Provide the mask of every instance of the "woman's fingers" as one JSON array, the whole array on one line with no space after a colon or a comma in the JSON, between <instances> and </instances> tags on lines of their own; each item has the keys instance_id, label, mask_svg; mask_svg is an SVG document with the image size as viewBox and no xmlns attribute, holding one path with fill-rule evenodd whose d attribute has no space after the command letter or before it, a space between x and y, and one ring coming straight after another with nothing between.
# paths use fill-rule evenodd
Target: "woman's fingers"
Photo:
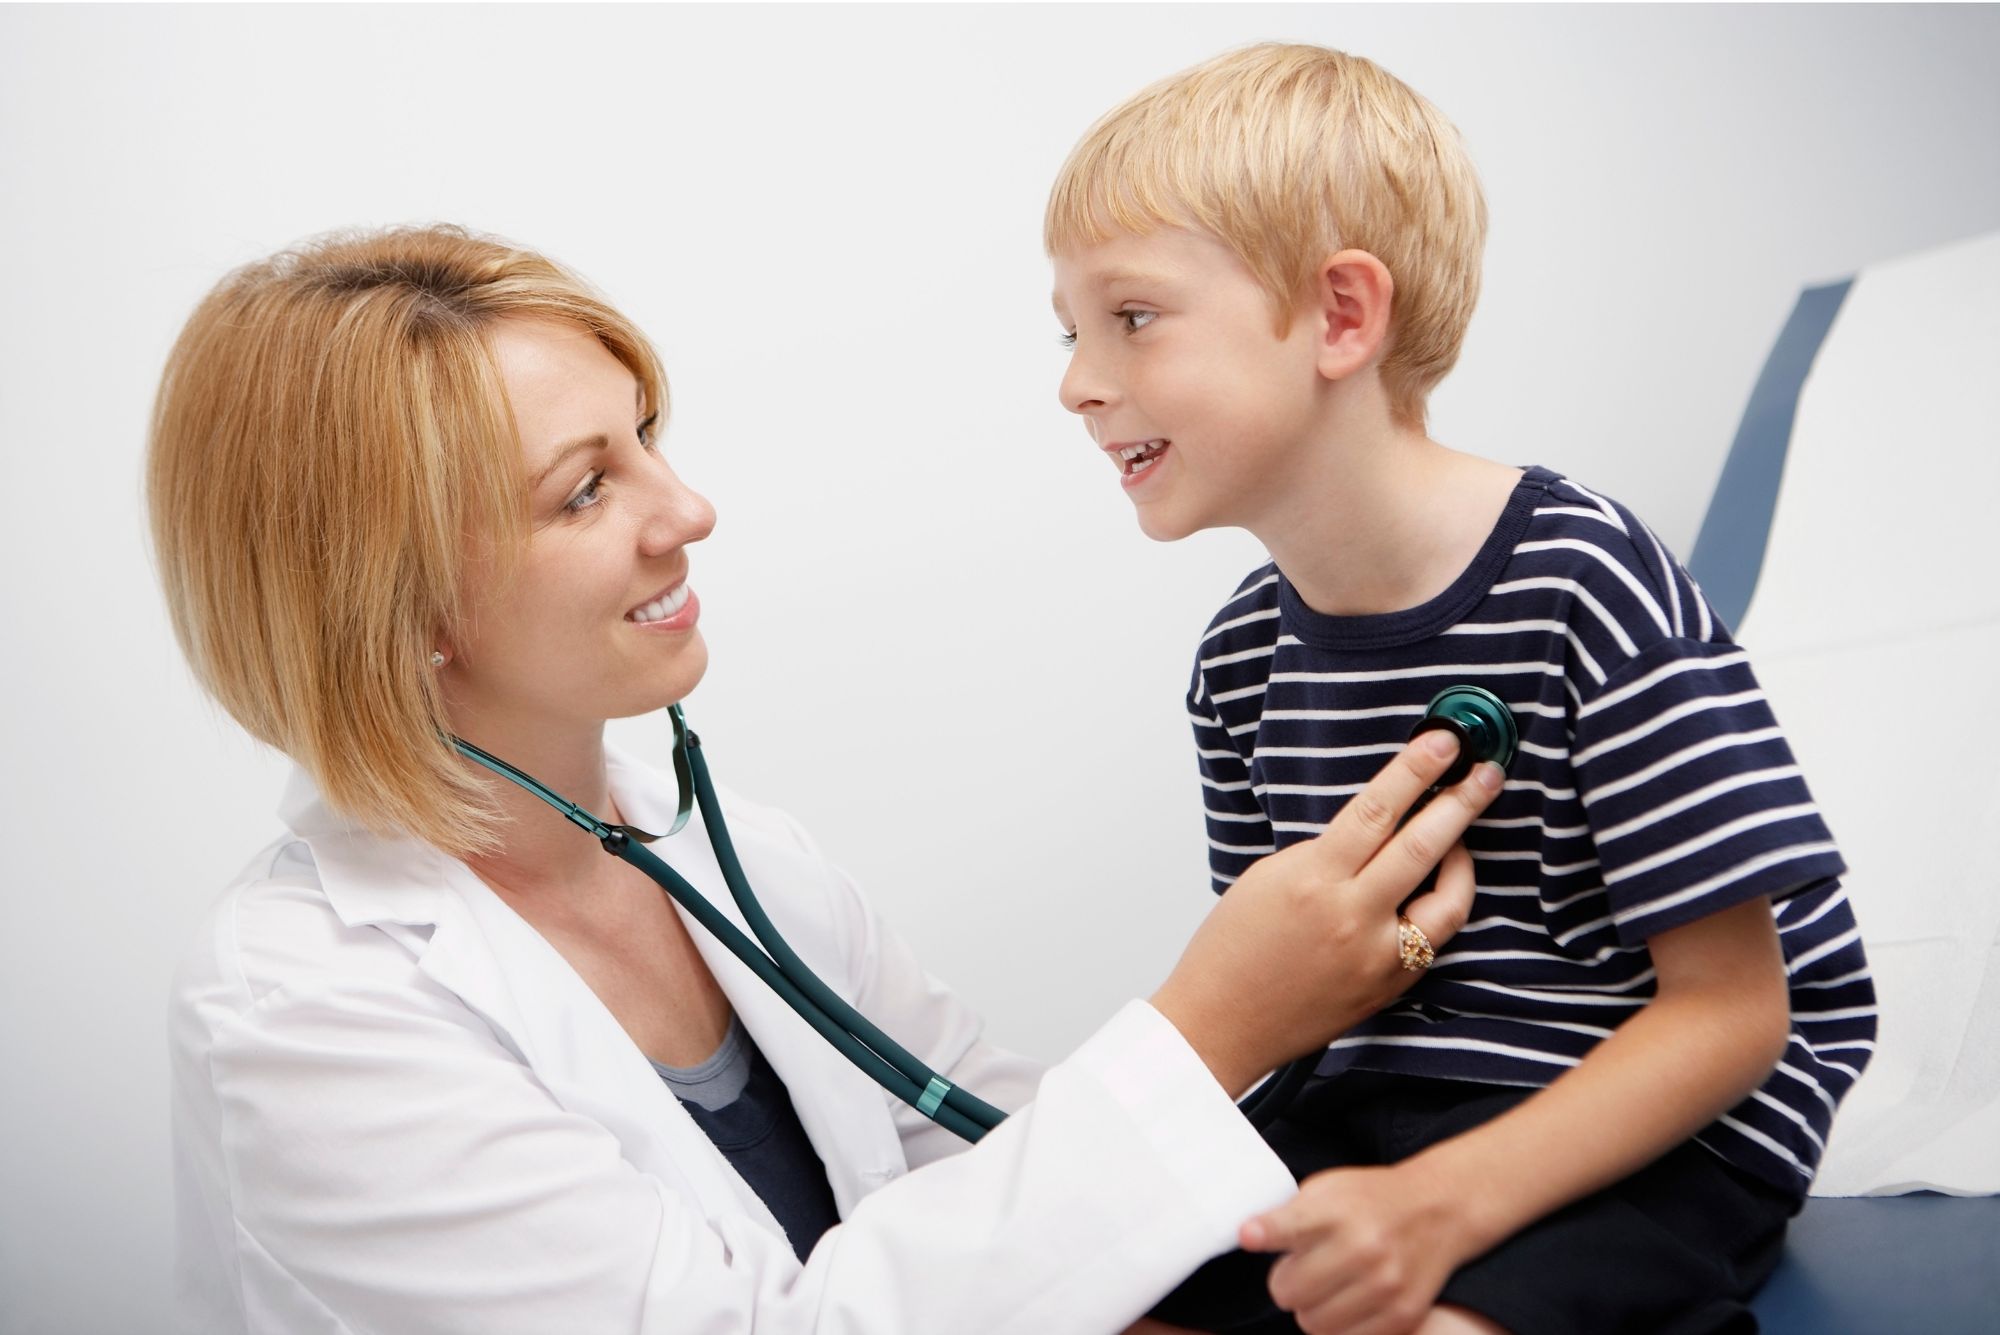
<instances>
[{"instance_id":1,"label":"woman's fingers","mask_svg":"<svg viewBox=\"0 0 2000 1335\"><path fill-rule=\"evenodd\" d=\"M1332 860L1334 873L1343 877L1354 875L1371 862L1395 834L1406 813L1447 769L1459 749L1455 735L1439 729L1425 732L1404 747L1362 790L1349 799L1314 844ZM1415 886L1417 878L1412 878L1404 893Z\"/></svg>"},{"instance_id":2,"label":"woman's fingers","mask_svg":"<svg viewBox=\"0 0 2000 1335\"><path fill-rule=\"evenodd\" d=\"M1504 772L1492 762L1481 762L1462 781L1441 792L1387 841L1357 878L1368 893L1391 904L1400 903L1445 856L1504 786Z\"/></svg>"},{"instance_id":3,"label":"woman's fingers","mask_svg":"<svg viewBox=\"0 0 2000 1335\"><path fill-rule=\"evenodd\" d=\"M1469 916L1475 893L1474 863L1464 844L1454 844L1441 865L1435 886L1428 892L1410 901L1403 912L1424 934L1433 947L1440 950L1465 923Z\"/></svg>"}]
</instances>

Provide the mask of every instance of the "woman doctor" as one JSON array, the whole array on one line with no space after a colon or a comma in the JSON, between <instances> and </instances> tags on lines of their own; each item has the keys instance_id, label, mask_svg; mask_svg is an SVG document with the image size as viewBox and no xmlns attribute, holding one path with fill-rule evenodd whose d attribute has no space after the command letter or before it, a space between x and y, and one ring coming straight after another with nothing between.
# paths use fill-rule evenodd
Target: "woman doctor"
<instances>
[{"instance_id":1,"label":"woman doctor","mask_svg":"<svg viewBox=\"0 0 2000 1335\"><path fill-rule=\"evenodd\" d=\"M1046 1071L982 1041L978 1019L936 981L784 814L726 796L737 851L771 918L828 983L939 1072L1013 1114L971 1149L862 1076L646 878L530 796L460 759L445 731L495 752L605 819L660 832L673 822L676 781L605 743L605 720L659 710L691 691L706 667L689 556L715 516L660 455L666 385L649 343L578 279L541 256L447 227L329 237L230 274L197 310L171 353L157 401L147 480L157 555L176 633L200 681L248 731L298 762L280 812L289 830L255 856L213 909L177 975L170 1016L182 1291L190 1324L205 1332L644 1332L1091 1333L1118 1331L1295 1185L1230 1102L1274 1066L1323 1045L1400 990L1395 907L1448 847L1439 886L1407 912L1439 944L1464 921L1472 879L1457 837L1490 796L1473 777L1393 832L1450 757L1413 745L1320 838L1260 862L1213 911L1157 994L1126 1005L1072 1055ZM654 848L730 916L736 916L700 822Z\"/></svg>"}]
</instances>

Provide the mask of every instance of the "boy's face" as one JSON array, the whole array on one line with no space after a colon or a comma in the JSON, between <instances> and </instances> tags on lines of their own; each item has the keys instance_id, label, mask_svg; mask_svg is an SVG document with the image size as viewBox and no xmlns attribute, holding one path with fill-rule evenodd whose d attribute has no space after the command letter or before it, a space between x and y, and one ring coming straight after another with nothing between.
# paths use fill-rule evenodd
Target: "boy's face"
<instances>
[{"instance_id":1,"label":"boy's face","mask_svg":"<svg viewBox=\"0 0 2000 1335\"><path fill-rule=\"evenodd\" d=\"M1285 335L1276 334L1270 297L1232 251L1209 236L1181 229L1166 229L1147 235L1116 234L1101 243L1055 255L1053 304L1074 348L1059 390L1063 405L1081 416L1135 505L1142 532L1166 542L1212 526L1242 526L1257 532L1257 520L1282 501L1312 433L1326 383L1317 369L1318 324L1311 318L1296 318ZM1124 457L1135 445L1145 447L1136 458Z\"/></svg>"}]
</instances>

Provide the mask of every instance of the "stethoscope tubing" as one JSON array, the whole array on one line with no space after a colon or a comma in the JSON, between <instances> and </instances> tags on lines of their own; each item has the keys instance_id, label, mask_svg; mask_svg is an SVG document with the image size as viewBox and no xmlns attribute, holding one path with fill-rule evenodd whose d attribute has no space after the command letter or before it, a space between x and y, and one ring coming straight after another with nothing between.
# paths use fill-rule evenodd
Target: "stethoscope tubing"
<instances>
[{"instance_id":1,"label":"stethoscope tubing","mask_svg":"<svg viewBox=\"0 0 2000 1335\"><path fill-rule=\"evenodd\" d=\"M507 762L455 737L449 739L461 754L528 791L598 839L605 851L645 873L851 1062L883 1088L941 1126L971 1143L977 1141L1007 1114L947 1081L875 1026L823 982L789 946L760 905L738 859L698 741L674 705L677 776L685 793L698 804L718 863L734 899L764 950L760 950L727 917L642 841L643 832L606 823ZM670 834L680 829L687 815L685 798Z\"/></svg>"},{"instance_id":2,"label":"stethoscope tubing","mask_svg":"<svg viewBox=\"0 0 2000 1335\"><path fill-rule=\"evenodd\" d=\"M824 983L791 948L760 905L738 858L696 734L687 728L679 704L669 707L675 733L674 767L682 796L669 836L684 827L691 803L699 806L715 857L733 898L763 950L645 844L655 837L630 827L610 825L512 765L454 736L448 739L461 754L528 791L598 839L604 850L646 874L852 1063L891 1094L970 1143L1004 1120L1006 1113L950 1083L874 1025ZM1511 759L1517 735L1512 715L1498 697L1475 687L1452 687L1436 696L1419 727L1447 726L1461 738L1461 760L1469 770L1474 740L1491 750L1504 767ZM1322 1054L1312 1053L1284 1066L1254 1090L1239 1106L1260 1130L1281 1114L1317 1066ZM1462 712L1469 698L1491 736L1469 728L1463 719L1438 715L1440 705L1455 696ZM1447 774L1423 801L1463 773Z\"/></svg>"},{"instance_id":3,"label":"stethoscope tubing","mask_svg":"<svg viewBox=\"0 0 2000 1335\"><path fill-rule=\"evenodd\" d=\"M796 981L652 851L637 841L627 838L607 850L650 876L845 1057L889 1092L914 1107L920 1107L931 1077L914 1080L827 1012L800 982ZM949 1095L928 1116L935 1122L969 1142L977 1142L989 1128L959 1110ZM823 992L825 985L813 976L810 982Z\"/></svg>"},{"instance_id":4,"label":"stethoscope tubing","mask_svg":"<svg viewBox=\"0 0 2000 1335\"><path fill-rule=\"evenodd\" d=\"M793 951L762 908L737 857L697 738L691 735L687 750L695 791L705 827L732 894L750 927L782 972L803 991L815 1007L864 1044L922 1092L942 1078L866 1018L828 986ZM1005 1119L1006 1113L953 1084L941 1091L942 1107L956 1111L983 1132Z\"/></svg>"}]
</instances>

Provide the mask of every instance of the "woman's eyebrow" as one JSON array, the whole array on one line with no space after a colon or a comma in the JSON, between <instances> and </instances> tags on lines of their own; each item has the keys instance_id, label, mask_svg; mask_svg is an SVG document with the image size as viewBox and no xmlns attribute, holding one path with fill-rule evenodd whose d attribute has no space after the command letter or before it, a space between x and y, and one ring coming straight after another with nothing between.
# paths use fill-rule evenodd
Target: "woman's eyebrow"
<instances>
[{"instance_id":1,"label":"woman's eyebrow","mask_svg":"<svg viewBox=\"0 0 2000 1335\"><path fill-rule=\"evenodd\" d=\"M600 451L608 447L608 439L602 432L591 436L573 440L560 447L549 463L540 470L531 483L531 491L539 491L548 478L580 451Z\"/></svg>"}]
</instances>

